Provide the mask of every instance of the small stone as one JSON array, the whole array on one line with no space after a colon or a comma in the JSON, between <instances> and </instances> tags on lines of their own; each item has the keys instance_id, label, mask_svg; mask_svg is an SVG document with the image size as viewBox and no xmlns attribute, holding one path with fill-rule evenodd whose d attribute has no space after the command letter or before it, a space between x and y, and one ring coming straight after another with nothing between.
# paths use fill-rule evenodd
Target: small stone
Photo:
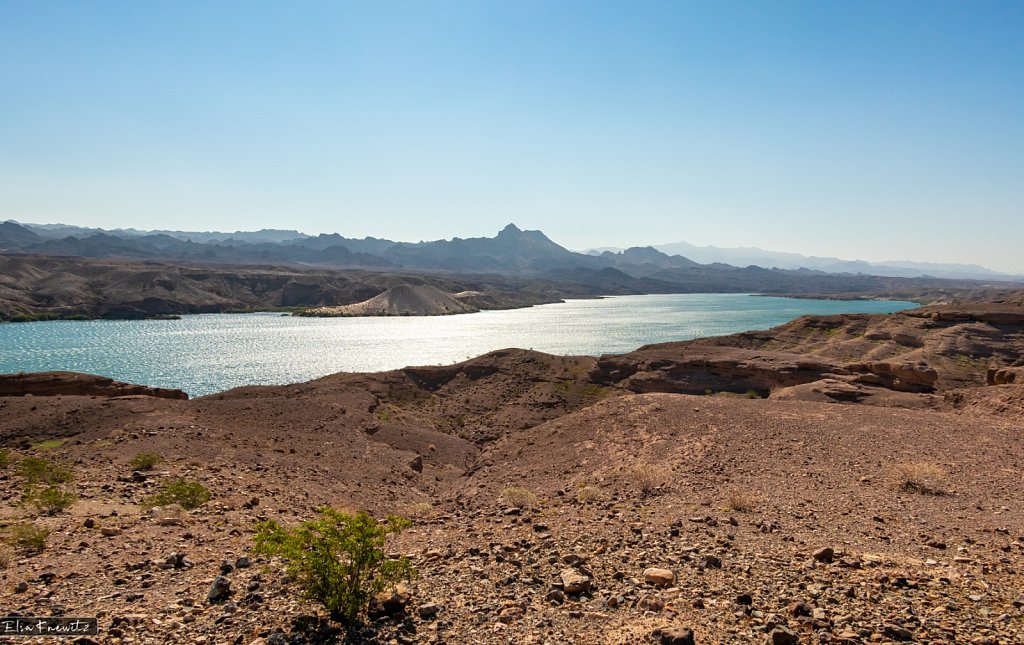
<instances>
[{"instance_id":1,"label":"small stone","mask_svg":"<svg viewBox=\"0 0 1024 645\"><path fill-rule=\"evenodd\" d=\"M564 593L573 595L589 593L592 587L592 581L590 577L581 573L576 569L571 567L564 569L561 573L561 577Z\"/></svg>"},{"instance_id":2,"label":"small stone","mask_svg":"<svg viewBox=\"0 0 1024 645\"><path fill-rule=\"evenodd\" d=\"M663 627L655 631L654 636L659 639L660 645L694 645L694 635L692 630L688 628L668 627Z\"/></svg>"},{"instance_id":3,"label":"small stone","mask_svg":"<svg viewBox=\"0 0 1024 645\"><path fill-rule=\"evenodd\" d=\"M928 541L927 546L932 548L940 550L944 550L948 547L944 542L938 541Z\"/></svg>"},{"instance_id":4,"label":"small stone","mask_svg":"<svg viewBox=\"0 0 1024 645\"><path fill-rule=\"evenodd\" d=\"M714 555L708 554L703 556L703 564L705 568L711 568L722 569L722 562L720 558Z\"/></svg>"},{"instance_id":5,"label":"small stone","mask_svg":"<svg viewBox=\"0 0 1024 645\"><path fill-rule=\"evenodd\" d=\"M657 587L665 587L672 586L675 582L675 575L671 570L653 567L646 569L643 573L645 582L653 585Z\"/></svg>"},{"instance_id":6,"label":"small stone","mask_svg":"<svg viewBox=\"0 0 1024 645\"><path fill-rule=\"evenodd\" d=\"M208 594L208 603L217 603L226 600L231 594L231 582L223 576L217 576L213 582L210 590Z\"/></svg>"},{"instance_id":7,"label":"small stone","mask_svg":"<svg viewBox=\"0 0 1024 645\"><path fill-rule=\"evenodd\" d=\"M15 585L14 590L15 593L23 593L28 591L29 587L28 582L22 581Z\"/></svg>"},{"instance_id":8,"label":"small stone","mask_svg":"<svg viewBox=\"0 0 1024 645\"><path fill-rule=\"evenodd\" d=\"M565 595L563 591L559 589L554 589L545 594L545 601L550 602L561 605L565 602Z\"/></svg>"},{"instance_id":9,"label":"small stone","mask_svg":"<svg viewBox=\"0 0 1024 645\"><path fill-rule=\"evenodd\" d=\"M371 601L367 610L368 616L372 619L402 615L404 615L407 606L411 598L411 594L407 586L400 583L396 587L389 591L384 591L377 594Z\"/></svg>"},{"instance_id":10,"label":"small stone","mask_svg":"<svg viewBox=\"0 0 1024 645\"><path fill-rule=\"evenodd\" d=\"M912 641L914 638L912 632L899 625L890 623L883 626L883 635L895 641Z\"/></svg>"},{"instance_id":11,"label":"small stone","mask_svg":"<svg viewBox=\"0 0 1024 645\"><path fill-rule=\"evenodd\" d=\"M165 558L165 563L176 569L184 568L186 566L185 553L173 552Z\"/></svg>"},{"instance_id":12,"label":"small stone","mask_svg":"<svg viewBox=\"0 0 1024 645\"><path fill-rule=\"evenodd\" d=\"M744 606L753 606L753 599L751 594L747 593L744 593L737 596L735 600L736 604Z\"/></svg>"},{"instance_id":13,"label":"small stone","mask_svg":"<svg viewBox=\"0 0 1024 645\"><path fill-rule=\"evenodd\" d=\"M100 530L101 535L108 537L118 536L122 534L122 529L115 527L101 527Z\"/></svg>"},{"instance_id":14,"label":"small stone","mask_svg":"<svg viewBox=\"0 0 1024 645\"><path fill-rule=\"evenodd\" d=\"M246 556L242 556L236 559L235 566L238 569L243 569L251 567L251 560Z\"/></svg>"},{"instance_id":15,"label":"small stone","mask_svg":"<svg viewBox=\"0 0 1024 645\"><path fill-rule=\"evenodd\" d=\"M90 529L95 528L96 524L96 523L94 519L90 517L85 520L83 524L84 528Z\"/></svg>"},{"instance_id":16,"label":"small stone","mask_svg":"<svg viewBox=\"0 0 1024 645\"><path fill-rule=\"evenodd\" d=\"M799 641L797 634L782 626L778 626L773 629L766 640L766 645L798 645Z\"/></svg>"},{"instance_id":17,"label":"small stone","mask_svg":"<svg viewBox=\"0 0 1024 645\"><path fill-rule=\"evenodd\" d=\"M833 562L835 551L830 547L824 547L814 552L813 555L814 560L824 563L831 563Z\"/></svg>"},{"instance_id":18,"label":"small stone","mask_svg":"<svg viewBox=\"0 0 1024 645\"><path fill-rule=\"evenodd\" d=\"M409 463L410 468L416 472L423 472L423 461L422 456L418 455Z\"/></svg>"},{"instance_id":19,"label":"small stone","mask_svg":"<svg viewBox=\"0 0 1024 645\"><path fill-rule=\"evenodd\" d=\"M220 570L221 574L227 574L233 571L235 567L231 563L224 559L220 565Z\"/></svg>"},{"instance_id":20,"label":"small stone","mask_svg":"<svg viewBox=\"0 0 1024 645\"><path fill-rule=\"evenodd\" d=\"M435 618L440 611L440 607L433 603L430 603L419 606L418 612L421 619L428 620Z\"/></svg>"}]
</instances>

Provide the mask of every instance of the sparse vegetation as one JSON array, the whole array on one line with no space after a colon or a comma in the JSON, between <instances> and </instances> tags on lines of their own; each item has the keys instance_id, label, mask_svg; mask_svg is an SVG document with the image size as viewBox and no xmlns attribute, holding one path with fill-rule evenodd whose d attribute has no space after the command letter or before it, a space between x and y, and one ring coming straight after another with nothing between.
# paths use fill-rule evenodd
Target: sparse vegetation
<instances>
[{"instance_id":1,"label":"sparse vegetation","mask_svg":"<svg viewBox=\"0 0 1024 645\"><path fill-rule=\"evenodd\" d=\"M24 502L35 506L43 515L56 515L70 507L77 500L77 496L73 491L69 491L55 485L51 485L41 489L30 488L23 497Z\"/></svg>"},{"instance_id":2,"label":"sparse vegetation","mask_svg":"<svg viewBox=\"0 0 1024 645\"><path fill-rule=\"evenodd\" d=\"M521 487L505 487L498 499L511 506L523 509L532 509L539 505L539 499L537 495L528 489Z\"/></svg>"},{"instance_id":3,"label":"sparse vegetation","mask_svg":"<svg viewBox=\"0 0 1024 645\"><path fill-rule=\"evenodd\" d=\"M10 455L8 450L4 449L0 449L0 469L6 469L10 464Z\"/></svg>"},{"instance_id":4,"label":"sparse vegetation","mask_svg":"<svg viewBox=\"0 0 1024 645\"><path fill-rule=\"evenodd\" d=\"M132 470L143 471L152 469L163 460L160 455L155 453L141 453L134 456L130 462L130 466Z\"/></svg>"},{"instance_id":5,"label":"sparse vegetation","mask_svg":"<svg viewBox=\"0 0 1024 645\"><path fill-rule=\"evenodd\" d=\"M25 554L32 555L41 553L45 550L46 540L49 534L49 530L42 527L38 527L33 524L18 524L9 528L9 540L15 549Z\"/></svg>"},{"instance_id":6,"label":"sparse vegetation","mask_svg":"<svg viewBox=\"0 0 1024 645\"><path fill-rule=\"evenodd\" d=\"M23 477L28 485L43 484L49 485L69 482L72 478L72 473L70 469L37 457L26 457L19 462L17 468L17 474Z\"/></svg>"},{"instance_id":7,"label":"sparse vegetation","mask_svg":"<svg viewBox=\"0 0 1024 645\"><path fill-rule=\"evenodd\" d=\"M737 512L748 512L753 510L756 504L756 497L751 491L741 488L732 488L727 493L725 503L726 509Z\"/></svg>"},{"instance_id":8,"label":"sparse vegetation","mask_svg":"<svg viewBox=\"0 0 1024 645\"><path fill-rule=\"evenodd\" d=\"M946 475L945 471L939 466L933 463L922 462L896 464L895 469L899 482L900 488L905 491L933 495L943 495L947 492L944 487L944 482Z\"/></svg>"},{"instance_id":9,"label":"sparse vegetation","mask_svg":"<svg viewBox=\"0 0 1024 645\"><path fill-rule=\"evenodd\" d=\"M606 497L601 489L595 486L586 485L579 488L576 493L576 498L580 503L598 502L603 500Z\"/></svg>"},{"instance_id":10,"label":"sparse vegetation","mask_svg":"<svg viewBox=\"0 0 1024 645\"><path fill-rule=\"evenodd\" d=\"M62 446L67 441L66 437L61 439L52 439L40 441L30 445L30 450L41 451L47 451L54 450Z\"/></svg>"},{"instance_id":11,"label":"sparse vegetation","mask_svg":"<svg viewBox=\"0 0 1024 645\"><path fill-rule=\"evenodd\" d=\"M272 521L263 522L256 526L255 551L281 557L287 562L288 572L302 587L306 596L321 603L338 619L351 623L362 613L373 596L401 581L411 579L416 573L408 558L388 559L383 549L389 537L411 526L409 520L393 515L381 523L365 512L347 514L328 508L322 510L319 519L307 521L294 528L286 528Z\"/></svg>"},{"instance_id":12,"label":"sparse vegetation","mask_svg":"<svg viewBox=\"0 0 1024 645\"><path fill-rule=\"evenodd\" d=\"M149 507L164 506L176 504L187 510L192 510L202 505L211 499L212 493L204 486L198 482L181 479L175 479L164 482L160 491L145 500L144 506Z\"/></svg>"},{"instance_id":13,"label":"sparse vegetation","mask_svg":"<svg viewBox=\"0 0 1024 645\"><path fill-rule=\"evenodd\" d=\"M632 467L629 472L629 476L635 485L644 496L653 495L668 483L670 479L670 474L665 468L650 464L637 464Z\"/></svg>"}]
</instances>

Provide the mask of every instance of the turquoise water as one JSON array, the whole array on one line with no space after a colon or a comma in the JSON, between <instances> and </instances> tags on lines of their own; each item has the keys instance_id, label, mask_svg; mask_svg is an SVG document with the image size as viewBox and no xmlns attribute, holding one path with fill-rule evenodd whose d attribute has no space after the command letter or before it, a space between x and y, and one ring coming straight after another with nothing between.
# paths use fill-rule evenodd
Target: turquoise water
<instances>
[{"instance_id":1,"label":"turquoise water","mask_svg":"<svg viewBox=\"0 0 1024 645\"><path fill-rule=\"evenodd\" d=\"M51 370L70 370L104 375L123 381L183 389L194 397L243 385L296 383L339 371L380 371L411 365L448 364L506 347L530 348L550 353L595 355L630 351L644 344L724 334L776 326L803 314L884 313L916 306L910 302L805 300L732 294L670 294L578 300L523 309L439 317L303 318L269 314L216 314L188 316L170 321L64 321L0 324L0 373Z\"/></svg>"}]
</instances>

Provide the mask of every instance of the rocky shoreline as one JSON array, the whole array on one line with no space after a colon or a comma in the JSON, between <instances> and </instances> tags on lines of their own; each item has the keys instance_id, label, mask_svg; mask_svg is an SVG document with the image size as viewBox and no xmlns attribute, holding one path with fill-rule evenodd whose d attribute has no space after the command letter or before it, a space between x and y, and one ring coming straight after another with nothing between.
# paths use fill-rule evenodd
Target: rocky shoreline
<instances>
[{"instance_id":1,"label":"rocky shoreline","mask_svg":"<svg viewBox=\"0 0 1024 645\"><path fill-rule=\"evenodd\" d=\"M1006 302L917 309L897 314L805 317L771 330L646 347L620 357L560 357L522 350L502 350L454 366L409 368L376 374L340 374L290 386L246 387L188 401L80 375L33 375L0 388L0 440L8 463L0 473L0 526L30 525L49 531L43 551L31 553L8 541L0 564L0 603L21 615L97 616L101 633L79 643L339 643L342 626L298 592L279 560L252 551L254 526L267 518L289 525L311 518L323 505L408 516L414 523L389 549L412 558L419 576L376 602L348 642L379 643L940 643L1011 644L1024 640L1024 508L1020 473L1024 466L1024 310ZM77 501L51 516L23 503L23 463L34 457L67 467ZM201 483L213 496L194 510L146 505L165 483L178 478ZM159 455L152 470L132 470L138 456Z\"/></svg>"}]
</instances>

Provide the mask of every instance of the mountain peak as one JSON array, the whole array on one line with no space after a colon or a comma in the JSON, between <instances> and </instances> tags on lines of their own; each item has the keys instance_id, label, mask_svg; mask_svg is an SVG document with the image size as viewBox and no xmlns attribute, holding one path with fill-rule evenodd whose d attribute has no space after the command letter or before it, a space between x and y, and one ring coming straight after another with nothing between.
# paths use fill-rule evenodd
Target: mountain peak
<instances>
[{"instance_id":1,"label":"mountain peak","mask_svg":"<svg viewBox=\"0 0 1024 645\"><path fill-rule=\"evenodd\" d=\"M505 236L522 233L522 230L517 227L514 223L510 223L498 233L498 237L505 235Z\"/></svg>"}]
</instances>

